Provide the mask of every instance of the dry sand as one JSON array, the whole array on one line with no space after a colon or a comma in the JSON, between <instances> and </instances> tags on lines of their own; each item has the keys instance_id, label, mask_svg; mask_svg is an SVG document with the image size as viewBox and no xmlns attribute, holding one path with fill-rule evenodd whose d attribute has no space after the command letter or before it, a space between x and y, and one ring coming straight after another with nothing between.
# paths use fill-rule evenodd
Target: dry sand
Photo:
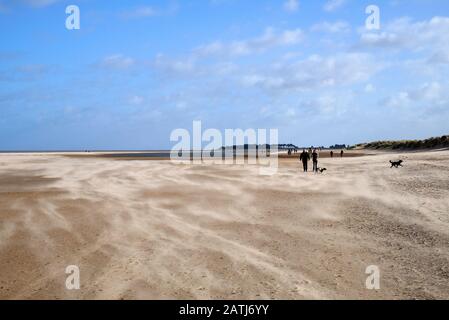
<instances>
[{"instance_id":1,"label":"dry sand","mask_svg":"<svg viewBox=\"0 0 449 320\"><path fill-rule=\"evenodd\" d=\"M297 160L283 159L277 176L260 176L256 166L195 166L177 165L167 161L120 161L90 157L66 157L55 154L0 154L0 299L319 299L417 299L449 298L449 151L395 155L385 154L355 158L323 159L321 165L329 169L324 175L302 174ZM381 290L373 291L365 289L365 268L370 265L378 265L381 271ZM69 291L65 287L67 265L79 265L81 272L81 291ZM387 160L401 158L407 160L404 169L390 169Z\"/></svg>"}]
</instances>

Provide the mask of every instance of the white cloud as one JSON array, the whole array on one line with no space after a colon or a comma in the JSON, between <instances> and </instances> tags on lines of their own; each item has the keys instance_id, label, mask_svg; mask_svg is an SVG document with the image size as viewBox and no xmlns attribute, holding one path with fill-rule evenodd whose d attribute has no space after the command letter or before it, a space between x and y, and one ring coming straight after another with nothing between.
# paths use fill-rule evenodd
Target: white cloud
<instances>
[{"instance_id":1,"label":"white cloud","mask_svg":"<svg viewBox=\"0 0 449 320\"><path fill-rule=\"evenodd\" d=\"M367 93L371 93L376 91L376 88L370 83L366 85L364 89L365 92Z\"/></svg>"},{"instance_id":2,"label":"white cloud","mask_svg":"<svg viewBox=\"0 0 449 320\"><path fill-rule=\"evenodd\" d=\"M191 74L197 71L197 68L195 59L190 57L185 59L171 59L161 54L159 54L156 58L153 65L158 69L163 71L167 73L187 73Z\"/></svg>"},{"instance_id":3,"label":"white cloud","mask_svg":"<svg viewBox=\"0 0 449 320\"><path fill-rule=\"evenodd\" d=\"M412 91L409 92L409 95L412 99L420 101L427 101L435 103L438 103L444 98L443 93L444 91L440 83L436 82L431 82L433 83L427 83L420 87L419 89Z\"/></svg>"},{"instance_id":4,"label":"white cloud","mask_svg":"<svg viewBox=\"0 0 449 320\"><path fill-rule=\"evenodd\" d=\"M290 117L295 117L297 112L296 111L294 108L288 108L285 114L285 116Z\"/></svg>"},{"instance_id":5,"label":"white cloud","mask_svg":"<svg viewBox=\"0 0 449 320\"><path fill-rule=\"evenodd\" d=\"M449 67L449 36L449 17L435 17L428 20L420 21L413 21L409 18L400 18L384 25L382 31L378 32L371 32L360 28L360 41L356 47L359 51L366 49L372 52L372 48L382 50L382 56L390 59L392 66L396 66L408 74L426 76L436 79L443 77L448 72L447 67Z\"/></svg>"},{"instance_id":6,"label":"white cloud","mask_svg":"<svg viewBox=\"0 0 449 320\"><path fill-rule=\"evenodd\" d=\"M437 109L443 106L449 106L449 89L438 82L432 82L424 84L418 88L408 90L404 90L383 100L382 103L391 108L401 108L418 107L426 110Z\"/></svg>"},{"instance_id":7,"label":"white cloud","mask_svg":"<svg viewBox=\"0 0 449 320\"><path fill-rule=\"evenodd\" d=\"M254 74L250 74L248 75L244 75L242 78L242 84L246 86L261 86L268 89L276 89L281 88L288 85L287 84L286 79L281 76L267 75Z\"/></svg>"},{"instance_id":8,"label":"white cloud","mask_svg":"<svg viewBox=\"0 0 449 320\"><path fill-rule=\"evenodd\" d=\"M330 12L334 11L341 7L342 6L346 3L346 0L329 0L324 6L324 10Z\"/></svg>"},{"instance_id":9,"label":"white cloud","mask_svg":"<svg viewBox=\"0 0 449 320\"><path fill-rule=\"evenodd\" d=\"M297 0L287 0L284 4L284 10L291 13L296 12L298 11L299 7L299 1Z\"/></svg>"},{"instance_id":10,"label":"white cloud","mask_svg":"<svg viewBox=\"0 0 449 320\"><path fill-rule=\"evenodd\" d=\"M162 78L182 79L189 79L190 82L195 78L205 77L210 79L224 77L236 73L239 66L234 63L220 61L215 63L205 64L200 63L200 59L192 55L187 57L177 58L171 58L159 53L151 64L152 67L159 72Z\"/></svg>"},{"instance_id":11,"label":"white cloud","mask_svg":"<svg viewBox=\"0 0 449 320\"><path fill-rule=\"evenodd\" d=\"M133 10L127 11L123 13L122 14L123 17L128 18L140 18L151 17L155 16L159 14L157 10L150 6L143 6L135 8Z\"/></svg>"},{"instance_id":12,"label":"white cloud","mask_svg":"<svg viewBox=\"0 0 449 320\"><path fill-rule=\"evenodd\" d=\"M177 13L179 9L179 4L176 2L171 2L164 7L155 7L147 5L138 6L133 8L129 10L125 10L120 13L121 17L127 19L131 19L146 18L158 16L165 16L172 15Z\"/></svg>"},{"instance_id":13,"label":"white cloud","mask_svg":"<svg viewBox=\"0 0 449 320\"><path fill-rule=\"evenodd\" d=\"M391 108L394 108L405 107L409 105L411 101L408 92L402 91L392 96L387 98L384 102L385 105Z\"/></svg>"},{"instance_id":14,"label":"white cloud","mask_svg":"<svg viewBox=\"0 0 449 320\"><path fill-rule=\"evenodd\" d=\"M21 5L34 8L41 8L49 6L54 4L60 1L61 0L16 0L10 1L4 0L0 0L0 13L9 12L12 7L16 6Z\"/></svg>"},{"instance_id":15,"label":"white cloud","mask_svg":"<svg viewBox=\"0 0 449 320\"><path fill-rule=\"evenodd\" d=\"M359 53L341 53L334 56L325 57L318 55L313 55L303 60L289 61L277 63L270 67L264 67L242 76L242 84L246 86L254 86L273 91L294 90L311 90L321 88L348 85L369 80L375 74L380 71L384 66L380 63L374 63L373 59L370 55Z\"/></svg>"},{"instance_id":16,"label":"white cloud","mask_svg":"<svg viewBox=\"0 0 449 320\"><path fill-rule=\"evenodd\" d=\"M37 7L43 7L54 4L55 3L59 1L60 0L23 0L18 2L22 2L30 6Z\"/></svg>"},{"instance_id":17,"label":"white cloud","mask_svg":"<svg viewBox=\"0 0 449 320\"><path fill-rule=\"evenodd\" d=\"M324 22L313 25L311 28L312 31L318 32L337 33L348 32L351 30L350 26L347 22L343 21L338 21L333 23L329 22Z\"/></svg>"},{"instance_id":18,"label":"white cloud","mask_svg":"<svg viewBox=\"0 0 449 320\"><path fill-rule=\"evenodd\" d=\"M136 95L134 96L133 96L129 99L129 103L133 105L140 105L144 102L144 98L140 96Z\"/></svg>"},{"instance_id":19,"label":"white cloud","mask_svg":"<svg viewBox=\"0 0 449 320\"><path fill-rule=\"evenodd\" d=\"M38 80L55 70L57 70L57 66L42 64L28 64L24 65L21 65L4 70L0 70L0 82L3 81L11 82L12 81L31 81Z\"/></svg>"},{"instance_id":20,"label":"white cloud","mask_svg":"<svg viewBox=\"0 0 449 320\"><path fill-rule=\"evenodd\" d=\"M372 46L391 47L398 47L405 46L409 40L410 39L401 38L396 34L384 32L378 33L363 33L361 36L361 40L364 45Z\"/></svg>"},{"instance_id":21,"label":"white cloud","mask_svg":"<svg viewBox=\"0 0 449 320\"><path fill-rule=\"evenodd\" d=\"M114 55L108 56L103 59L100 63L100 66L105 68L122 69L127 69L135 65L135 60L129 57L127 57L121 54L116 54Z\"/></svg>"},{"instance_id":22,"label":"white cloud","mask_svg":"<svg viewBox=\"0 0 449 320\"><path fill-rule=\"evenodd\" d=\"M448 37L449 31L449 17L435 17L427 21L413 22L408 18L402 18L395 20L391 23L386 25L382 32L369 32L366 30L362 30L361 37L361 44L367 46L384 48L389 47L396 49L411 49L416 51L426 49L430 46L434 48L436 47L445 49L449 47Z\"/></svg>"},{"instance_id":23,"label":"white cloud","mask_svg":"<svg viewBox=\"0 0 449 320\"><path fill-rule=\"evenodd\" d=\"M431 64L449 64L449 45L448 47L442 48L438 50L436 50L428 60L427 62Z\"/></svg>"},{"instance_id":24,"label":"white cloud","mask_svg":"<svg viewBox=\"0 0 449 320\"><path fill-rule=\"evenodd\" d=\"M303 98L299 99L298 107L303 117L309 117L315 115L319 115L320 118L330 118L335 119L335 117L339 117L352 110L354 101L355 100L352 92L348 91L342 92L325 91L313 96L308 98Z\"/></svg>"},{"instance_id":25,"label":"white cloud","mask_svg":"<svg viewBox=\"0 0 449 320\"><path fill-rule=\"evenodd\" d=\"M200 56L218 55L237 56L250 55L250 54L263 52L271 48L279 46L290 46L295 45L301 42L304 36L301 29L285 30L278 32L272 28L267 28L263 35L252 39L230 42L232 43L224 43L220 41L217 41L201 46L194 50L194 53Z\"/></svg>"},{"instance_id":26,"label":"white cloud","mask_svg":"<svg viewBox=\"0 0 449 320\"><path fill-rule=\"evenodd\" d=\"M301 103L301 107L304 108L310 112L316 113L315 112L317 111L322 114L330 114L335 112L338 102L338 101L336 96L327 94L328 95L325 95L319 96L313 99L307 100Z\"/></svg>"}]
</instances>

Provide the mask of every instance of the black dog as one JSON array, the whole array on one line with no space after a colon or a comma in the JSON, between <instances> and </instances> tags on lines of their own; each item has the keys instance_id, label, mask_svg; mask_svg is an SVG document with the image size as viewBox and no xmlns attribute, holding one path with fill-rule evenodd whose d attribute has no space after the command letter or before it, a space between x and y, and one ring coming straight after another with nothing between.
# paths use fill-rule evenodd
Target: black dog
<instances>
[{"instance_id":1,"label":"black dog","mask_svg":"<svg viewBox=\"0 0 449 320\"><path fill-rule=\"evenodd\" d=\"M318 168L318 170L321 174L322 173L328 169L324 168Z\"/></svg>"},{"instance_id":2,"label":"black dog","mask_svg":"<svg viewBox=\"0 0 449 320\"><path fill-rule=\"evenodd\" d=\"M391 168L395 167L396 168L403 167L402 162L403 164L403 160L398 160L400 161L390 161L391 165Z\"/></svg>"}]
</instances>

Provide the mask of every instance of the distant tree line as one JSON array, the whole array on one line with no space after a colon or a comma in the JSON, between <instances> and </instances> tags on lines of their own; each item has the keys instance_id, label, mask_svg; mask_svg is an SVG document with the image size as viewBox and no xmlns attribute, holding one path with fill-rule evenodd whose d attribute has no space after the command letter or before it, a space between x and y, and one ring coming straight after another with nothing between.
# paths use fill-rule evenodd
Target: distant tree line
<instances>
[{"instance_id":1,"label":"distant tree line","mask_svg":"<svg viewBox=\"0 0 449 320\"><path fill-rule=\"evenodd\" d=\"M329 147L329 149L345 149L348 147L344 144L336 144L334 145Z\"/></svg>"}]
</instances>

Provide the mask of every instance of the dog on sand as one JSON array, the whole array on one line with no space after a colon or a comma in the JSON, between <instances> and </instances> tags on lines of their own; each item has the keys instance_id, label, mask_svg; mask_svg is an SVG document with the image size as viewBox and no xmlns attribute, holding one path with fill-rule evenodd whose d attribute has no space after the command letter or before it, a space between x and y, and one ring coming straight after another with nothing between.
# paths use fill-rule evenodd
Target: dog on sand
<instances>
[{"instance_id":1,"label":"dog on sand","mask_svg":"<svg viewBox=\"0 0 449 320\"><path fill-rule=\"evenodd\" d=\"M396 167L395 168L403 167L402 162L403 164L403 160L398 160L400 161L390 161L391 166L390 168Z\"/></svg>"}]
</instances>

